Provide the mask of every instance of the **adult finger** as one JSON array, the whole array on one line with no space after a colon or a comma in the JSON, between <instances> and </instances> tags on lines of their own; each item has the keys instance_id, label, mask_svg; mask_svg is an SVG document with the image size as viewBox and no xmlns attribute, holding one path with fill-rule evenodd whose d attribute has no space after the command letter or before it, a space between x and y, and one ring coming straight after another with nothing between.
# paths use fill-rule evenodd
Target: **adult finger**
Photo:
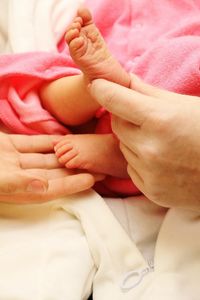
<instances>
[{"instance_id":1,"label":"adult finger","mask_svg":"<svg viewBox=\"0 0 200 300\"><path fill-rule=\"evenodd\" d=\"M122 144L120 144L120 148L124 156L128 163L127 170L127 171L133 182L138 188L138 189L144 193L145 193L145 190L144 181L142 177L142 167L140 161L136 155L124 145Z\"/></svg>"},{"instance_id":2,"label":"adult finger","mask_svg":"<svg viewBox=\"0 0 200 300\"><path fill-rule=\"evenodd\" d=\"M56 179L64 177L68 177L72 175L83 174L83 173L86 174L83 170L75 170L63 168L58 168L56 169L27 169L27 173L36 177L40 177L45 179L46 180ZM105 177L105 175L104 174L90 173L92 175L95 182L103 180Z\"/></svg>"},{"instance_id":3,"label":"adult finger","mask_svg":"<svg viewBox=\"0 0 200 300\"><path fill-rule=\"evenodd\" d=\"M43 195L42 199L46 200L51 199L55 199L59 197L63 197L72 194L80 192L86 190L90 188L94 185L94 177L89 174L83 173L81 174L71 175L66 177L55 179L49 180L49 183L47 191Z\"/></svg>"},{"instance_id":4,"label":"adult finger","mask_svg":"<svg viewBox=\"0 0 200 300\"><path fill-rule=\"evenodd\" d=\"M141 128L129 122L114 116L112 118L112 129L115 134L121 142L130 148L131 148L138 156L141 151L141 146L143 146L144 142L145 142Z\"/></svg>"},{"instance_id":5,"label":"adult finger","mask_svg":"<svg viewBox=\"0 0 200 300\"><path fill-rule=\"evenodd\" d=\"M37 193L46 192L44 191L48 189L48 182L45 178L38 176L32 175L22 170L23 171L11 172L7 175L4 174L0 175L0 194L15 194L29 191L33 191Z\"/></svg>"},{"instance_id":6,"label":"adult finger","mask_svg":"<svg viewBox=\"0 0 200 300\"><path fill-rule=\"evenodd\" d=\"M128 165L128 163L130 164L135 168L133 169L138 170L138 173L141 173L141 161L137 154L128 148L127 146L120 142L119 146L121 151L127 162Z\"/></svg>"},{"instance_id":7,"label":"adult finger","mask_svg":"<svg viewBox=\"0 0 200 300\"><path fill-rule=\"evenodd\" d=\"M142 179L137 172L132 166L128 165L127 170L128 173L135 186L145 195L145 188L144 183Z\"/></svg>"},{"instance_id":8,"label":"adult finger","mask_svg":"<svg viewBox=\"0 0 200 300\"><path fill-rule=\"evenodd\" d=\"M37 135L33 136L21 135L15 135L11 134L9 136L12 142L16 148L19 152L28 153L43 152L49 152L53 151L53 146L54 148L53 142L62 138L62 136L56 135Z\"/></svg>"},{"instance_id":9,"label":"adult finger","mask_svg":"<svg viewBox=\"0 0 200 300\"><path fill-rule=\"evenodd\" d=\"M111 82L101 79L97 79L92 82L89 88L92 96L104 107L110 112L117 116L133 123L138 126L142 125L145 120L149 115L152 111L153 113L156 108L155 98L154 100L149 96L144 95L138 92Z\"/></svg>"},{"instance_id":10,"label":"adult finger","mask_svg":"<svg viewBox=\"0 0 200 300\"><path fill-rule=\"evenodd\" d=\"M41 168L47 169L58 168L61 166L55 154L49 154L31 153L20 153L19 156L19 162L22 169Z\"/></svg>"},{"instance_id":11,"label":"adult finger","mask_svg":"<svg viewBox=\"0 0 200 300\"><path fill-rule=\"evenodd\" d=\"M54 169L27 169L28 174L32 175L32 176L44 178L46 180L50 180L52 179L65 177L76 174L72 169L72 171L68 170L65 168L56 168Z\"/></svg>"},{"instance_id":12,"label":"adult finger","mask_svg":"<svg viewBox=\"0 0 200 300\"><path fill-rule=\"evenodd\" d=\"M42 192L35 193L35 190L31 191L31 190L21 195L20 201L24 203L37 203L44 202L64 197L81 192L82 191L88 190L90 188L94 185L94 178L92 175L88 174L84 173L86 174L82 174L70 175L66 177L53 179L48 181L48 187L46 191Z\"/></svg>"},{"instance_id":13,"label":"adult finger","mask_svg":"<svg viewBox=\"0 0 200 300\"><path fill-rule=\"evenodd\" d=\"M88 174L76 174L78 175L73 175L66 177L48 181L49 183L48 188L44 191L35 190L35 188L24 191L17 193L13 189L7 192L1 193L0 189L0 202L20 204L40 203L45 202L74 194L79 192L84 191L90 188L94 185L94 179L92 175Z\"/></svg>"}]
</instances>

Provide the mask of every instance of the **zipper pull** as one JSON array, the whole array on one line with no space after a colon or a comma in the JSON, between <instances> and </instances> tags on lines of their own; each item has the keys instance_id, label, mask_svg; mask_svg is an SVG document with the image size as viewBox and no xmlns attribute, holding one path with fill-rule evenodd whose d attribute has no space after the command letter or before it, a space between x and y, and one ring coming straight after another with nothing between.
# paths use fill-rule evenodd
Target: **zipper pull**
<instances>
[{"instance_id":1,"label":"zipper pull","mask_svg":"<svg viewBox=\"0 0 200 300\"><path fill-rule=\"evenodd\" d=\"M129 272L124 275L121 282L120 287L123 292L127 292L139 285L145 276L151 272L155 271L154 270L154 268L153 261L148 260L148 265L146 268L135 271L135 270Z\"/></svg>"}]
</instances>

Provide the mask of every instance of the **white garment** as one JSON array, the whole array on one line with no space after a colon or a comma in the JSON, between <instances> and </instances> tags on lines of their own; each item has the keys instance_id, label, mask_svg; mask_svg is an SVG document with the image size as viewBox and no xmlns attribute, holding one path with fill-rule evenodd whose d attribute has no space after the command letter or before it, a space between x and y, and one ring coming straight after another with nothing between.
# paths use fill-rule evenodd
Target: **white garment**
<instances>
[{"instance_id":1,"label":"white garment","mask_svg":"<svg viewBox=\"0 0 200 300\"><path fill-rule=\"evenodd\" d=\"M198 238L200 227L200 219L198 213L179 209L171 209L166 213L165 209L158 207L142 197L126 199L125 205L132 217L127 220L130 226L133 239L136 238L137 243L131 240L102 198L94 192L90 191L74 196L40 205L13 205L1 204L0 230L0 300L86 300L91 291L93 284L93 300L100 300L130 300L134 299L143 300L199 300L200 290L199 282L200 262L200 242ZM148 264L138 246L145 242L151 248L157 237L153 260ZM135 210L135 217L140 217L140 224L143 228L143 233L139 237L132 221L133 216L130 212Z\"/></svg>"},{"instance_id":2,"label":"white garment","mask_svg":"<svg viewBox=\"0 0 200 300\"><path fill-rule=\"evenodd\" d=\"M67 26L76 13L77 7L84 1L80 0L8 0L0 0L0 53L16 53L34 51L57 51L57 43L63 35Z\"/></svg>"}]
</instances>

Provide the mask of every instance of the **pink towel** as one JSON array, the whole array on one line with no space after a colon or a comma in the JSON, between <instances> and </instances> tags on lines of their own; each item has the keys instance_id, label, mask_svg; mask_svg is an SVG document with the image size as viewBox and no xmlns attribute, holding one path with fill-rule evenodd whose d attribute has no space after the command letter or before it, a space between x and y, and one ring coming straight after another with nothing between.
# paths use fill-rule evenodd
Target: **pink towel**
<instances>
[{"instance_id":1,"label":"pink towel","mask_svg":"<svg viewBox=\"0 0 200 300\"><path fill-rule=\"evenodd\" d=\"M69 131L57 121L52 115L42 108L38 93L38 88L43 82L56 79L60 77L79 74L79 71L72 65L72 61L68 59L67 55L40 52L42 53L30 53L11 55L4 55L0 57L0 118L3 123L15 133L34 134L45 133L60 134L64 134Z\"/></svg>"},{"instance_id":2,"label":"pink towel","mask_svg":"<svg viewBox=\"0 0 200 300\"><path fill-rule=\"evenodd\" d=\"M100 1L87 0L88 6L90 6L93 12L95 22L104 36L111 51L126 69L127 71L136 73L147 82L160 87L180 93L195 95L200 95L199 74L200 46L200 0L172 0L174 1L164 0L160 1L154 0L124 0L116 1L108 0Z\"/></svg>"}]
</instances>

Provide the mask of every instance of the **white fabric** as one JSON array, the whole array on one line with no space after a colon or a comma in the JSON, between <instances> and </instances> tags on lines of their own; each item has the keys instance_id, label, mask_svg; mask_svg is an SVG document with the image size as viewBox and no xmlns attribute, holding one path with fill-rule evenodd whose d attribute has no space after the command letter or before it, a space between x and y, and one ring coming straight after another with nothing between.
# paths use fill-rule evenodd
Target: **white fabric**
<instances>
[{"instance_id":1,"label":"white fabric","mask_svg":"<svg viewBox=\"0 0 200 300\"><path fill-rule=\"evenodd\" d=\"M82 0L8 0L0 0L0 53L16 53L34 51L57 51L57 43L65 32L67 26L74 16L78 7L82 2Z\"/></svg>"},{"instance_id":2,"label":"white fabric","mask_svg":"<svg viewBox=\"0 0 200 300\"><path fill-rule=\"evenodd\" d=\"M155 300L199 300L200 296L199 276L200 270L200 242L198 237L200 230L199 213L176 209L165 210L150 202L146 198L136 197L125 199L106 199L106 202L94 192L90 192L40 205L29 205L21 206L0 204L0 300L86 300L93 287L94 300L122 299ZM0 51L6 53L42 50L47 51L56 51L56 44L76 10L81 0L0 0Z\"/></svg>"},{"instance_id":3,"label":"white fabric","mask_svg":"<svg viewBox=\"0 0 200 300\"><path fill-rule=\"evenodd\" d=\"M150 300L199 300L200 290L199 282L200 262L200 241L198 237L200 229L200 219L198 213L179 209L172 209L168 211L153 204L144 198L137 197L126 199L125 207L130 209L129 214L135 210L135 214L127 218L133 239L137 239L137 243L131 240L102 198L94 192L90 191L74 196L40 205L27 205L21 206L0 204L0 246L0 299L5 300L65 300L78 300L87 299L93 287L93 300L111 299L120 300L130 300L135 299ZM140 249L143 242L152 247L156 237L156 242L153 260L155 269L149 270L149 266ZM140 217L140 225L143 233L139 236L132 220L133 216ZM133 275L125 282L130 271ZM126 286L130 288L126 292ZM138 273L134 276L133 271ZM142 278L141 274L145 274Z\"/></svg>"}]
</instances>

